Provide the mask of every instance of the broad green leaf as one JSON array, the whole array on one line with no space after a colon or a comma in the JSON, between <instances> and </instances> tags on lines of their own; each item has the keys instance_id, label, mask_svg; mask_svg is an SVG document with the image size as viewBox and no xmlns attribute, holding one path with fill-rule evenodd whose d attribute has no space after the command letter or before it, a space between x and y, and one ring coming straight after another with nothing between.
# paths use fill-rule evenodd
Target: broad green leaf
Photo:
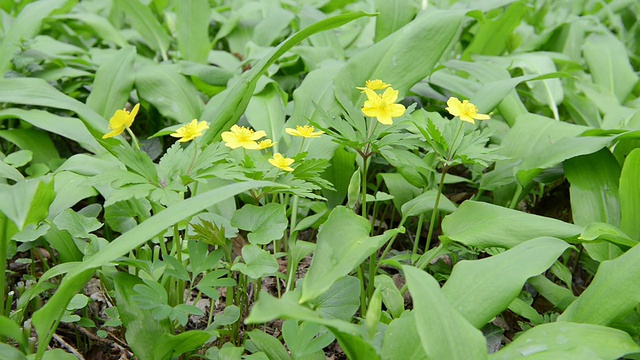
<instances>
[{"instance_id":1,"label":"broad green leaf","mask_svg":"<svg viewBox=\"0 0 640 360\"><path fill-rule=\"evenodd\" d=\"M325 359L325 353L321 350L334 341L335 337L322 326L320 325L308 322L300 322L293 320L286 320L282 326L282 336L293 358L298 359L305 357L310 360L315 359L310 355L318 354L318 359Z\"/></svg>"},{"instance_id":2,"label":"broad green leaf","mask_svg":"<svg viewBox=\"0 0 640 360\"><path fill-rule=\"evenodd\" d=\"M306 302L316 298L328 290L337 279L348 274L369 256L380 248L395 234L397 230L386 231L383 235L369 237L371 226L368 220L357 215L347 208L339 206L332 211L327 220L322 226L318 234L317 247L309 270L303 281L303 290L300 302Z\"/></svg>"},{"instance_id":3,"label":"broad green leaf","mask_svg":"<svg viewBox=\"0 0 640 360\"><path fill-rule=\"evenodd\" d=\"M285 205L275 203L271 203L260 207L248 204L235 212L231 221L231 225L240 229L250 231L248 238L249 242L253 244L263 245L282 238L287 227L288 221L285 212Z\"/></svg>"},{"instance_id":4,"label":"broad green leaf","mask_svg":"<svg viewBox=\"0 0 640 360\"><path fill-rule=\"evenodd\" d=\"M429 359L426 354L421 344L420 338L418 334L415 330L417 328L415 311L405 311L400 318L394 319L388 326L383 339L381 353L382 359L391 359L395 358L400 359L423 360Z\"/></svg>"},{"instance_id":5,"label":"broad green leaf","mask_svg":"<svg viewBox=\"0 0 640 360\"><path fill-rule=\"evenodd\" d=\"M420 215L433 210L435 206L435 202L438 191L434 189L425 192L411 200L403 204L401 208L401 211L403 218ZM441 196L438 210L450 213L454 212L456 208L455 204L450 201L446 196Z\"/></svg>"},{"instance_id":6,"label":"broad green leaf","mask_svg":"<svg viewBox=\"0 0 640 360\"><path fill-rule=\"evenodd\" d=\"M153 50L159 51L165 60L166 58L166 53L170 42L170 38L166 31L154 16L150 7L146 6L138 0L116 0L115 3L121 8L133 27Z\"/></svg>"},{"instance_id":7,"label":"broad green leaf","mask_svg":"<svg viewBox=\"0 0 640 360\"><path fill-rule=\"evenodd\" d=\"M77 142L82 147L96 154L105 152L104 148L98 143L82 121L76 118L59 116L46 111L38 110L26 110L13 108L0 110L0 119L9 118L18 118L34 126Z\"/></svg>"},{"instance_id":8,"label":"broad green leaf","mask_svg":"<svg viewBox=\"0 0 640 360\"><path fill-rule=\"evenodd\" d=\"M637 265L640 261L640 246L635 246L615 259L602 262L599 267L593 280L587 288L566 310L557 320L560 321L586 323L600 325L608 325L620 319L633 310L640 301L640 284L636 281L640 273L640 269Z\"/></svg>"},{"instance_id":9,"label":"broad green leaf","mask_svg":"<svg viewBox=\"0 0 640 360\"><path fill-rule=\"evenodd\" d=\"M614 226L619 226L620 220L620 201L618 197L618 186L620 174L620 166L607 147L589 155L584 155L569 159L564 162L564 169L565 175L570 183L572 218L574 223L581 226L586 226L595 222L609 223ZM585 243L584 247L592 258L600 262L611 259L621 254L620 250L616 245L605 242L599 243Z\"/></svg>"},{"instance_id":10,"label":"broad green leaf","mask_svg":"<svg viewBox=\"0 0 640 360\"><path fill-rule=\"evenodd\" d=\"M618 39L618 38L607 32L601 32L592 34L588 36L583 46L583 54L593 79L596 84L606 89L612 94L614 94L621 103L624 102L638 81L638 76L631 65L625 46Z\"/></svg>"},{"instance_id":11,"label":"broad green leaf","mask_svg":"<svg viewBox=\"0 0 640 360\"><path fill-rule=\"evenodd\" d=\"M621 214L620 228L630 237L636 241L640 241L640 223L638 220L638 214L640 214L640 188L638 185L638 179L640 179L640 149L635 149L626 157L620 178L620 184L619 191Z\"/></svg>"},{"instance_id":12,"label":"broad green leaf","mask_svg":"<svg viewBox=\"0 0 640 360\"><path fill-rule=\"evenodd\" d=\"M66 231L58 229L54 224L44 236L45 241L51 245L58 253L58 258L61 263L65 263L75 261L81 261L83 257L82 252L78 248L70 234Z\"/></svg>"},{"instance_id":13,"label":"broad green leaf","mask_svg":"<svg viewBox=\"0 0 640 360\"><path fill-rule=\"evenodd\" d=\"M14 129L10 130L0 130L0 138L13 143L21 149L31 151L33 155L33 163L49 164L54 161L60 158L57 150L53 142L45 132L40 131L33 129Z\"/></svg>"},{"instance_id":14,"label":"broad green leaf","mask_svg":"<svg viewBox=\"0 0 640 360\"><path fill-rule=\"evenodd\" d=\"M233 87L229 88L210 100L202 113L201 120L209 122L210 129L202 136L202 144L205 145L209 143L221 133L237 122L244 112L259 79L276 60L294 46L313 34L338 27L359 18L371 15L359 12L338 15L321 21L297 32L279 45L252 67L250 71L245 72L242 77Z\"/></svg>"},{"instance_id":15,"label":"broad green leaf","mask_svg":"<svg viewBox=\"0 0 640 360\"><path fill-rule=\"evenodd\" d=\"M18 182L13 185L0 184L0 212L2 213L14 223L18 230L22 230L26 225L33 224L37 225L41 221L47 218L49 207L55 198L54 183L50 178L35 178Z\"/></svg>"},{"instance_id":16,"label":"broad green leaf","mask_svg":"<svg viewBox=\"0 0 640 360\"><path fill-rule=\"evenodd\" d=\"M271 276L278 272L279 266L275 258L268 252L253 244L249 244L242 247L242 257L245 263L237 263L230 269L233 271L238 271L248 276L253 279L258 279L262 277Z\"/></svg>"},{"instance_id":17,"label":"broad green leaf","mask_svg":"<svg viewBox=\"0 0 640 360\"><path fill-rule=\"evenodd\" d=\"M393 202L396 209L401 209L404 204L420 195L422 190L412 185L399 173L382 173L377 175L382 177L386 186L393 198Z\"/></svg>"},{"instance_id":18,"label":"broad green leaf","mask_svg":"<svg viewBox=\"0 0 640 360\"><path fill-rule=\"evenodd\" d=\"M443 234L447 239L459 242L469 246L475 246L480 248L495 247L511 248L521 243L534 238L548 236L566 240L577 237L582 231L582 227L573 224L565 223L559 220L526 213L486 203L471 201L465 201L455 212L445 217L442 223Z\"/></svg>"},{"instance_id":19,"label":"broad green leaf","mask_svg":"<svg viewBox=\"0 0 640 360\"><path fill-rule=\"evenodd\" d=\"M615 226L619 226L620 218L620 208L618 196L618 186L621 168L615 158L608 149L603 149L595 153L576 157L564 161L564 172L571 185L571 194L572 216L574 223L581 226L585 226L593 222L605 222Z\"/></svg>"},{"instance_id":20,"label":"broad green leaf","mask_svg":"<svg viewBox=\"0 0 640 360\"><path fill-rule=\"evenodd\" d=\"M211 47L211 43L208 37L209 32L210 16L211 9L208 0L193 0L189 1L178 1L176 4L176 24L178 48L181 54L183 59L199 63L206 63Z\"/></svg>"},{"instance_id":21,"label":"broad green leaf","mask_svg":"<svg viewBox=\"0 0 640 360\"><path fill-rule=\"evenodd\" d=\"M16 168L21 167L32 161L33 153L29 150L19 150L9 154L4 158L4 162Z\"/></svg>"},{"instance_id":22,"label":"broad green leaf","mask_svg":"<svg viewBox=\"0 0 640 360\"><path fill-rule=\"evenodd\" d=\"M405 0L375 0L375 6L376 10L379 14L374 21L376 25L374 42L378 42L390 35L411 21L416 16L418 9L417 4L409 2Z\"/></svg>"},{"instance_id":23,"label":"broad green leaf","mask_svg":"<svg viewBox=\"0 0 640 360\"><path fill-rule=\"evenodd\" d=\"M267 137L274 142L279 142L284 131L285 115L285 103L286 99L283 99L282 91L276 82L269 82L261 92L252 97L247 106L245 115L250 125L257 130L263 130L267 133ZM274 144L274 152L278 152L278 144Z\"/></svg>"},{"instance_id":24,"label":"broad green leaf","mask_svg":"<svg viewBox=\"0 0 640 360\"><path fill-rule=\"evenodd\" d=\"M136 71L135 86L139 93L140 98L149 102L156 107L161 114L179 123L186 123L199 118L204 107L204 104L194 85L178 72L178 65L156 64L144 62L136 64L135 71ZM131 2L136 2L139 0L135 0Z\"/></svg>"},{"instance_id":25,"label":"broad green leaf","mask_svg":"<svg viewBox=\"0 0 640 360\"><path fill-rule=\"evenodd\" d=\"M26 356L24 354L14 347L8 344L4 343L0 343L0 357L7 360L28 360Z\"/></svg>"},{"instance_id":26,"label":"broad green leaf","mask_svg":"<svg viewBox=\"0 0 640 360\"><path fill-rule=\"evenodd\" d=\"M87 105L99 114L106 119L111 118L117 110L124 108L133 86L136 75L133 70L134 59L136 54L136 48L132 46L128 46L113 54L111 58L97 69L95 79L92 85L92 89L86 101Z\"/></svg>"},{"instance_id":27,"label":"broad green leaf","mask_svg":"<svg viewBox=\"0 0 640 360\"><path fill-rule=\"evenodd\" d=\"M68 2L65 0L43 0L35 2L31 2L24 7L18 16L8 28L4 27L3 39L0 45L0 74L4 76L11 67L11 60L20 49L20 45L21 41L31 39L36 36L40 29L43 20L48 17L50 13L64 6Z\"/></svg>"},{"instance_id":28,"label":"broad green leaf","mask_svg":"<svg viewBox=\"0 0 640 360\"><path fill-rule=\"evenodd\" d=\"M488 189L495 189L503 185L513 183L515 179L516 172L521 169L531 169L548 159L540 154L546 150L545 156L549 156L549 148L563 138L577 136L590 128L556 121L542 116L527 113L517 117L515 124L502 141L499 155L508 156L508 160L500 160L496 162L494 170L484 175L481 181L481 188ZM560 163L564 158L556 161L550 161L550 166ZM527 167L522 163L526 161L532 164ZM579 151L580 147L574 150ZM577 156L582 154L573 154Z\"/></svg>"},{"instance_id":29,"label":"broad green leaf","mask_svg":"<svg viewBox=\"0 0 640 360\"><path fill-rule=\"evenodd\" d=\"M608 359L621 358L628 354L640 351L640 347L636 344L628 334L620 330L602 326L564 322L555 322L536 326L521 334L509 344L499 351L489 356L490 360L507 360L531 356L537 359L586 359L582 357L569 356L577 349L589 350L595 356L587 358Z\"/></svg>"},{"instance_id":30,"label":"broad green leaf","mask_svg":"<svg viewBox=\"0 0 640 360\"><path fill-rule=\"evenodd\" d=\"M259 187L280 185L269 182L250 181L252 182L230 184L198 195L171 206L148 219L133 229L120 236L95 254L88 257L65 276L62 281L58 290L45 306L38 310L33 316L33 323L39 336L40 344L39 351L43 352L53 333L57 319L61 317L64 309L74 294L80 291L89 280L95 269L112 261L126 254L131 250L143 244L152 238L165 232L167 227L192 216L212 205L225 200L245 191Z\"/></svg>"},{"instance_id":31,"label":"broad green leaf","mask_svg":"<svg viewBox=\"0 0 640 360\"><path fill-rule=\"evenodd\" d=\"M24 176L17 170L13 167L7 164L6 162L0 161L0 178L4 178L13 180L17 182L24 180Z\"/></svg>"},{"instance_id":32,"label":"broad green leaf","mask_svg":"<svg viewBox=\"0 0 640 360\"><path fill-rule=\"evenodd\" d=\"M541 295L552 303L558 310L565 310L576 298L570 290L559 285L546 278L544 275L539 275L529 279L528 281Z\"/></svg>"},{"instance_id":33,"label":"broad green leaf","mask_svg":"<svg viewBox=\"0 0 640 360\"><path fill-rule=\"evenodd\" d=\"M471 54L490 55L500 55L506 51L516 28L521 24L523 16L527 13L528 9L526 5L522 2L515 2L509 6L499 18L495 20L486 20L480 24L471 44L465 50L462 56L464 60L471 60Z\"/></svg>"},{"instance_id":34,"label":"broad green leaf","mask_svg":"<svg viewBox=\"0 0 640 360\"><path fill-rule=\"evenodd\" d=\"M340 319L345 321L349 321L357 310L360 304L360 282L357 278L350 276L344 276L336 281L328 290L310 303L316 311L324 317L330 319Z\"/></svg>"},{"instance_id":35,"label":"broad green leaf","mask_svg":"<svg viewBox=\"0 0 640 360\"><path fill-rule=\"evenodd\" d=\"M482 333L471 324L459 313L450 304L443 294L437 281L426 272L412 266L403 266L408 288L413 300L415 316L415 325L425 353L432 359L440 359L444 360L453 359L487 359L486 341Z\"/></svg>"},{"instance_id":36,"label":"broad green leaf","mask_svg":"<svg viewBox=\"0 0 640 360\"><path fill-rule=\"evenodd\" d=\"M105 134L107 131L108 122L89 107L82 103L64 94L53 87L44 80L35 78L6 78L0 80L0 99L2 102L19 104L33 106L50 107L58 109L70 110L77 113L89 131L95 136Z\"/></svg>"},{"instance_id":37,"label":"broad green leaf","mask_svg":"<svg viewBox=\"0 0 640 360\"><path fill-rule=\"evenodd\" d=\"M517 297L528 278L538 275L548 269L569 246L565 241L549 237L540 237L522 243L500 254L479 260L470 261L464 260L459 262L455 265L449 278L442 288L443 295L448 299L451 306L455 309L475 327L480 328L508 307L511 302Z\"/></svg>"},{"instance_id":38,"label":"broad green leaf","mask_svg":"<svg viewBox=\"0 0 640 360\"><path fill-rule=\"evenodd\" d=\"M247 333L252 343L258 350L263 352L267 355L269 360L287 360L291 359L287 351L280 341L274 337L263 332L257 329L255 329Z\"/></svg>"},{"instance_id":39,"label":"broad green leaf","mask_svg":"<svg viewBox=\"0 0 640 360\"><path fill-rule=\"evenodd\" d=\"M82 214L78 213L71 209L67 209L59 215L53 221L57 228L61 230L67 230L72 236L80 238L85 238L92 232L101 228L103 224L99 222L96 218L86 216Z\"/></svg>"},{"instance_id":40,"label":"broad green leaf","mask_svg":"<svg viewBox=\"0 0 640 360\"><path fill-rule=\"evenodd\" d=\"M445 51L456 38L463 17L462 13L450 11L433 11L421 13L417 18L381 41L353 56L336 76L334 83L336 94L342 94L358 106L362 104L365 97L356 87L364 86L366 80L373 79L379 79L392 84L394 89L399 90L402 96L415 84L429 75ZM346 109L352 104L342 104ZM344 101L338 98L341 103Z\"/></svg>"}]
</instances>

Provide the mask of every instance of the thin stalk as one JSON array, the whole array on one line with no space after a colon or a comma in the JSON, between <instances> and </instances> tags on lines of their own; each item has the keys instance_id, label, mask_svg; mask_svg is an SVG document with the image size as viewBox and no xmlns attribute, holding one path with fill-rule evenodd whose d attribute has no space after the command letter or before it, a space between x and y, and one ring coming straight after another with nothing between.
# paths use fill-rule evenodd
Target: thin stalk
<instances>
[{"instance_id":1,"label":"thin stalk","mask_svg":"<svg viewBox=\"0 0 640 360\"><path fill-rule=\"evenodd\" d=\"M420 214L416 231L416 235L414 239L412 254L415 255L417 254L419 241L420 241L420 237L424 221L424 213Z\"/></svg>"},{"instance_id":2,"label":"thin stalk","mask_svg":"<svg viewBox=\"0 0 640 360\"><path fill-rule=\"evenodd\" d=\"M362 265L357 267L357 271L358 277L360 281L360 313L363 318L366 314L367 307L366 298L366 292L365 285L364 272L363 270L364 264L360 264Z\"/></svg>"},{"instance_id":3,"label":"thin stalk","mask_svg":"<svg viewBox=\"0 0 640 360\"><path fill-rule=\"evenodd\" d=\"M295 195L292 198L292 204L290 226L290 230L289 243L287 247L288 269L288 277L286 285L286 290L288 291L293 289L294 282L294 275L296 270L294 264L292 253L291 251L293 248L297 239L297 231L293 231L297 224L297 217L299 196Z\"/></svg>"},{"instance_id":4,"label":"thin stalk","mask_svg":"<svg viewBox=\"0 0 640 360\"><path fill-rule=\"evenodd\" d=\"M441 178L433 210L429 226L428 234L426 239L425 252L429 250L430 245L436 220L439 213L438 208L439 208L439 204L443 189L445 176L449 168L445 165L443 165ZM415 252L413 255L416 256Z\"/></svg>"},{"instance_id":5,"label":"thin stalk","mask_svg":"<svg viewBox=\"0 0 640 360\"><path fill-rule=\"evenodd\" d=\"M126 131L128 132L131 137L133 141L134 147L138 150L140 150L140 146L136 136L135 135L129 127L125 127Z\"/></svg>"},{"instance_id":6,"label":"thin stalk","mask_svg":"<svg viewBox=\"0 0 640 360\"><path fill-rule=\"evenodd\" d=\"M9 237L7 234L8 228L8 218L4 214L0 214L0 227L1 231L0 236L0 269L2 269L3 275L0 279L0 309L5 310L5 296L6 276L7 256ZM0 335L0 342L4 342L6 339L4 336ZM8 316L10 314L3 313L4 316Z\"/></svg>"}]
</instances>

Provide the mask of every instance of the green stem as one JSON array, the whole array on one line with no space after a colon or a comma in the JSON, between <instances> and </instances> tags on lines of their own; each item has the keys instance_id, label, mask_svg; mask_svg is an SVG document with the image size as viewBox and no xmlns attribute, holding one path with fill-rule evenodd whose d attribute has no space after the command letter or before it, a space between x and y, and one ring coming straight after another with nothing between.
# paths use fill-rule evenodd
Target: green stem
<instances>
[{"instance_id":1,"label":"green stem","mask_svg":"<svg viewBox=\"0 0 640 360\"><path fill-rule=\"evenodd\" d=\"M185 175L187 175L188 176L191 171L197 157L198 149L197 139L198 138L194 139L194 155L191 162L189 167Z\"/></svg>"},{"instance_id":2,"label":"green stem","mask_svg":"<svg viewBox=\"0 0 640 360\"><path fill-rule=\"evenodd\" d=\"M3 214L0 214L0 256L0 269L2 269L3 275L0 279L0 309L5 310L5 295L6 277L6 273L8 244L10 239L7 233L8 229L8 223L9 219ZM0 342L5 342L5 337L0 334ZM3 314L2 315L8 316L9 314Z\"/></svg>"},{"instance_id":3,"label":"green stem","mask_svg":"<svg viewBox=\"0 0 640 360\"><path fill-rule=\"evenodd\" d=\"M423 225L424 219L424 213L419 215L418 224L416 231L416 235L415 235L412 253L414 257L417 254L419 241L420 241L420 237Z\"/></svg>"},{"instance_id":4,"label":"green stem","mask_svg":"<svg viewBox=\"0 0 640 360\"><path fill-rule=\"evenodd\" d=\"M365 281L363 268L364 264L360 264L362 265L357 267L357 271L358 277L360 281L360 314L363 319L365 317L367 308L366 303L366 296Z\"/></svg>"},{"instance_id":5,"label":"green stem","mask_svg":"<svg viewBox=\"0 0 640 360\"><path fill-rule=\"evenodd\" d=\"M436 193L436 198L429 226L428 234L426 239L425 252L429 250L430 245L436 220L436 218L438 215L439 204L442 194L444 183L445 178L448 168L446 165L443 165L441 178L437 194Z\"/></svg>"},{"instance_id":6,"label":"green stem","mask_svg":"<svg viewBox=\"0 0 640 360\"><path fill-rule=\"evenodd\" d=\"M140 146L136 136L135 135L129 127L125 127L126 131L128 132L132 139L134 144L134 147L138 150L140 150Z\"/></svg>"}]
</instances>

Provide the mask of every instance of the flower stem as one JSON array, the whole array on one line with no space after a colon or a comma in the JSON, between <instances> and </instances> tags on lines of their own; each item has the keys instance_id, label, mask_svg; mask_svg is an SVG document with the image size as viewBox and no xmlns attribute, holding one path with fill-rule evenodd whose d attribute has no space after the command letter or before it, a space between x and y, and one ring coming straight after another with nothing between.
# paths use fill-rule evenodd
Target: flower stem
<instances>
[{"instance_id":1,"label":"flower stem","mask_svg":"<svg viewBox=\"0 0 640 360\"><path fill-rule=\"evenodd\" d=\"M134 145L134 147L138 150L140 150L140 146L136 136L135 135L129 127L127 127L125 128L131 137L133 141Z\"/></svg>"},{"instance_id":2,"label":"flower stem","mask_svg":"<svg viewBox=\"0 0 640 360\"><path fill-rule=\"evenodd\" d=\"M430 245L436 220L436 218L438 215L439 204L442 194L445 177L448 170L448 166L443 164L442 173L438 190L436 197L432 214L429 226L428 234L426 239L425 252L429 250Z\"/></svg>"}]
</instances>

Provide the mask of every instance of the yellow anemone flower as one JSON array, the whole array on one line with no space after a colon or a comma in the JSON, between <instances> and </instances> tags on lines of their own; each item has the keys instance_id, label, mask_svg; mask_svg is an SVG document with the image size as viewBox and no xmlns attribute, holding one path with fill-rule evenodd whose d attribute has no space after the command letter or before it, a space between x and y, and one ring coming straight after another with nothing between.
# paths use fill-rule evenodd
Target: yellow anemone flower
<instances>
[{"instance_id":1,"label":"yellow anemone flower","mask_svg":"<svg viewBox=\"0 0 640 360\"><path fill-rule=\"evenodd\" d=\"M475 120L486 120L490 119L489 115L483 114L478 114L478 108L467 100L463 100L462 102L458 99L454 97L450 97L447 102L448 107L445 108L451 115L459 117L463 121L475 124Z\"/></svg>"},{"instance_id":2,"label":"yellow anemone flower","mask_svg":"<svg viewBox=\"0 0 640 360\"><path fill-rule=\"evenodd\" d=\"M315 127L307 125L303 125L305 126L296 126L296 129L288 128L285 129L285 132L290 135L298 137L311 138L318 138L325 132L321 131L315 132Z\"/></svg>"},{"instance_id":3,"label":"yellow anemone flower","mask_svg":"<svg viewBox=\"0 0 640 360\"><path fill-rule=\"evenodd\" d=\"M258 149L260 150L270 148L274 146L276 144L269 139L265 139L265 140L258 142Z\"/></svg>"},{"instance_id":4,"label":"yellow anemone flower","mask_svg":"<svg viewBox=\"0 0 640 360\"><path fill-rule=\"evenodd\" d=\"M388 84L378 79L374 79L376 80L367 80L365 85L367 86L363 87L357 87L357 89L362 90L363 94L365 91L365 89L369 89L374 91L377 90L383 90L391 86L391 84Z\"/></svg>"},{"instance_id":5,"label":"yellow anemone flower","mask_svg":"<svg viewBox=\"0 0 640 360\"><path fill-rule=\"evenodd\" d=\"M105 139L117 136L123 133L125 129L130 127L132 124L136 115L137 115L140 105L136 104L130 113L125 109L121 110L117 110L113 116L109 121L109 127L112 131L104 135L101 139Z\"/></svg>"},{"instance_id":6,"label":"yellow anemone flower","mask_svg":"<svg viewBox=\"0 0 640 360\"><path fill-rule=\"evenodd\" d=\"M170 136L180 138L179 142L187 142L192 140L198 137L202 136L203 131L209 128L206 121L198 122L198 119L193 119L190 123L185 125L178 129L177 129L175 133L171 133Z\"/></svg>"},{"instance_id":7,"label":"yellow anemone flower","mask_svg":"<svg viewBox=\"0 0 640 360\"><path fill-rule=\"evenodd\" d=\"M405 114L406 109L402 104L394 104L398 97L398 91L388 87L383 94L379 95L374 91L366 87L364 91L369 99L365 101L361 111L367 116L374 117L381 123L385 125L392 125L393 123L392 118L400 117Z\"/></svg>"},{"instance_id":8,"label":"yellow anemone flower","mask_svg":"<svg viewBox=\"0 0 640 360\"><path fill-rule=\"evenodd\" d=\"M269 163L274 166L282 170L291 172L295 170L290 166L294 161L294 159L288 158L283 157L280 153L275 153L271 159L268 159Z\"/></svg>"},{"instance_id":9,"label":"yellow anemone flower","mask_svg":"<svg viewBox=\"0 0 640 360\"><path fill-rule=\"evenodd\" d=\"M250 150L255 150L260 149L260 145L256 141L266 136L266 132L261 130L259 131L255 131L252 129L235 125L233 125L230 130L221 134L222 139L225 143L225 146L235 149L241 147Z\"/></svg>"}]
</instances>

